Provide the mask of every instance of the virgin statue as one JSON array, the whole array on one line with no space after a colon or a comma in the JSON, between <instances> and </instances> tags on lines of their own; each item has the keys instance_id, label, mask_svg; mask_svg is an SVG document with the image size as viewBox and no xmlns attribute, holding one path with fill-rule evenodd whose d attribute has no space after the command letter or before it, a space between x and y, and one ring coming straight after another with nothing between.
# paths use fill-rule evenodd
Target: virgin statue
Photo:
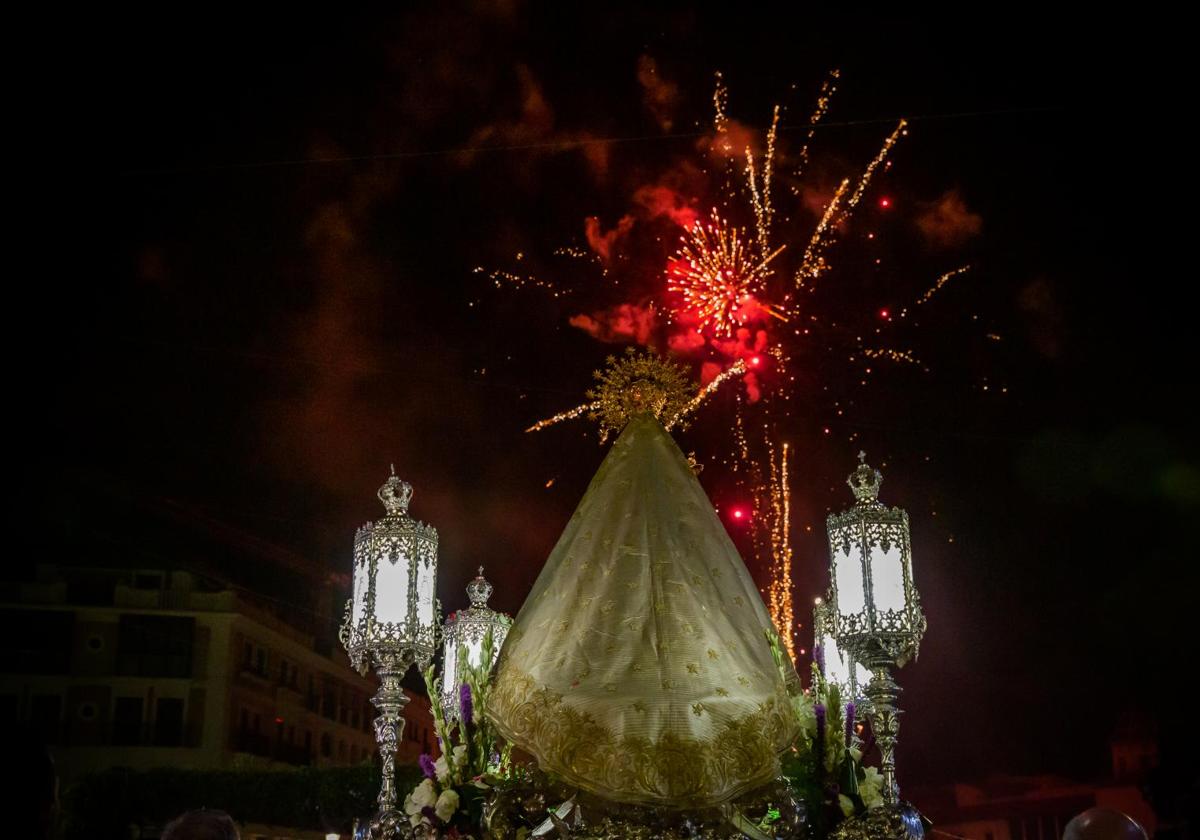
<instances>
[{"instance_id":1,"label":"virgin statue","mask_svg":"<svg viewBox=\"0 0 1200 840\"><path fill-rule=\"evenodd\" d=\"M688 461L665 428L661 400L642 401L645 411L633 413L600 467L540 573L502 649L489 700L488 716L511 743L535 757L542 769L559 775L573 786L613 801L680 808L716 806L771 780L778 773L778 757L797 733L787 694L797 678L789 662L777 667L767 637L775 632L759 592Z\"/></svg>"}]
</instances>

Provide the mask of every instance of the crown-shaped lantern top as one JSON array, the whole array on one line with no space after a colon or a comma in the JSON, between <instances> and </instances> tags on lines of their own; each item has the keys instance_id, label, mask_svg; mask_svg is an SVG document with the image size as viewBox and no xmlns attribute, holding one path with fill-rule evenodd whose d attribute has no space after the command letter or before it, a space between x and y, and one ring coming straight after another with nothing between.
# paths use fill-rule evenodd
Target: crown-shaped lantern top
<instances>
[{"instance_id":1,"label":"crown-shaped lantern top","mask_svg":"<svg viewBox=\"0 0 1200 840\"><path fill-rule=\"evenodd\" d=\"M480 566L478 575L468 583L466 589L472 608L487 608L487 602L493 591L493 585L483 577L483 566Z\"/></svg>"},{"instance_id":2,"label":"crown-shaped lantern top","mask_svg":"<svg viewBox=\"0 0 1200 840\"><path fill-rule=\"evenodd\" d=\"M394 466L391 464L391 474L377 494L384 506L388 516L398 516L406 515L413 493L413 488L409 483L396 476Z\"/></svg>"},{"instance_id":3,"label":"crown-shaped lantern top","mask_svg":"<svg viewBox=\"0 0 1200 840\"><path fill-rule=\"evenodd\" d=\"M866 453L862 451L858 452L859 464L855 471L848 477L847 482L860 506L870 506L879 505L878 496L883 479L880 471L869 466L865 463Z\"/></svg>"}]
</instances>

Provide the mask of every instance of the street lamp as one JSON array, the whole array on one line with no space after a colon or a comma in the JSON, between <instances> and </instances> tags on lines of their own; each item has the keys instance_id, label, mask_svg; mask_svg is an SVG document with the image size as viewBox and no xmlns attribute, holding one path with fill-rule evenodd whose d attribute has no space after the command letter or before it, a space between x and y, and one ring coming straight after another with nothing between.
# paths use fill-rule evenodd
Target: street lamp
<instances>
[{"instance_id":1,"label":"street lamp","mask_svg":"<svg viewBox=\"0 0 1200 840\"><path fill-rule=\"evenodd\" d=\"M391 836L404 817L396 808L395 755L404 724L403 709L408 700L401 686L401 679L414 662L425 668L435 651L438 607L435 596L438 536L434 528L411 518L407 513L413 487L396 476L393 466L390 476L377 493L386 510L384 517L359 527L354 542L352 596L347 603L339 636L356 670L365 675L372 664L382 682L372 701L380 713L374 724L381 757L382 783L378 798L379 812L374 821L384 836Z\"/></svg>"},{"instance_id":2,"label":"street lamp","mask_svg":"<svg viewBox=\"0 0 1200 840\"><path fill-rule=\"evenodd\" d=\"M440 700L446 721L458 720L460 713L460 693L467 667L477 668L486 664L488 671L495 662L513 621L506 614L489 609L487 602L494 588L483 576L483 567L479 566L479 575L467 584L466 589L471 606L448 615L443 626L443 670ZM483 663L484 641L490 631L492 637L491 658L487 663ZM459 660L460 650L465 650L466 661Z\"/></svg>"},{"instance_id":3,"label":"street lamp","mask_svg":"<svg viewBox=\"0 0 1200 840\"><path fill-rule=\"evenodd\" d=\"M899 804L899 793L895 777L895 753L900 712L895 703L900 690L888 669L901 666L916 657L926 624L912 579L909 523L907 513L901 508L886 508L877 498L882 479L881 473L865 464L865 453L859 452L859 465L847 480L857 503L845 512L828 516L827 527L831 557L831 588L830 607L833 623L833 634L840 648L862 664L873 675L864 692L872 704L868 714L880 750L885 800L890 806Z\"/></svg>"},{"instance_id":4,"label":"street lamp","mask_svg":"<svg viewBox=\"0 0 1200 840\"><path fill-rule=\"evenodd\" d=\"M870 672L862 665L854 661L852 655L840 647L834 635L834 619L829 601L818 598L815 605L813 614L814 644L821 648L826 680L838 684L844 701L857 703L859 709L865 711L864 690L871 677Z\"/></svg>"}]
</instances>

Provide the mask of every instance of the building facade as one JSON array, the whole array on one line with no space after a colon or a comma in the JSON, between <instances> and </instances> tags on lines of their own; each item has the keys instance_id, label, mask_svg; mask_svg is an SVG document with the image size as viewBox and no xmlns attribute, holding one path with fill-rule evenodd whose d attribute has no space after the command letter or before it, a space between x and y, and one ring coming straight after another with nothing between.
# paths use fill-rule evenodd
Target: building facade
<instances>
[{"instance_id":1,"label":"building facade","mask_svg":"<svg viewBox=\"0 0 1200 840\"><path fill-rule=\"evenodd\" d=\"M141 769L167 766L208 770L243 765L345 765L370 760L375 751L371 697L377 684L354 671L337 643L304 629L311 621L287 621L287 606L265 605L247 592L192 572L154 569L106 569L41 565L32 580L4 585L0 596L0 720L36 730L52 747L63 778L114 767ZM421 752L437 753L428 699L411 691L398 762L415 762Z\"/></svg>"}]
</instances>

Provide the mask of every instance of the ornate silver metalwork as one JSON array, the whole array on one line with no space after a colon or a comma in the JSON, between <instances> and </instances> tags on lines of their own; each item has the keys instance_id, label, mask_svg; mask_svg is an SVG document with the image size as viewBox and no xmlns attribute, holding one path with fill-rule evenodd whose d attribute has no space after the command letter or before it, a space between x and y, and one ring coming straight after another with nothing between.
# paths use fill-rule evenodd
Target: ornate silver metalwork
<instances>
[{"instance_id":1,"label":"ornate silver metalwork","mask_svg":"<svg viewBox=\"0 0 1200 840\"><path fill-rule=\"evenodd\" d=\"M863 814L851 817L841 822L828 836L833 840L924 840L932 826L910 803L898 802L870 809Z\"/></svg>"},{"instance_id":2,"label":"ornate silver metalwork","mask_svg":"<svg viewBox=\"0 0 1200 840\"><path fill-rule=\"evenodd\" d=\"M438 538L435 528L410 518L407 510L413 494L412 486L395 476L395 468L377 494L385 509L385 517L358 528L354 543L352 596L347 602L339 636L355 668L365 675L373 664L382 684L371 700L379 712L374 725L382 762L382 783L378 799L379 811L370 823L372 837L395 837L408 825L404 814L398 811L395 784L395 755L404 725L403 710L408 701L399 681L413 664L427 667L437 643L439 605L435 596Z\"/></svg>"},{"instance_id":3,"label":"ornate silver metalwork","mask_svg":"<svg viewBox=\"0 0 1200 840\"><path fill-rule=\"evenodd\" d=\"M889 673L890 667L901 667L916 656L927 625L912 578L909 521L904 509L886 507L877 499L883 475L865 463L865 453L859 452L859 465L847 481L856 499L855 505L844 513L829 515L827 523L831 562L830 614L836 643L873 674L864 691L871 704L867 712L880 749L885 801L893 806L900 801L895 776L895 754L900 712L895 703L899 689Z\"/></svg>"},{"instance_id":4,"label":"ornate silver metalwork","mask_svg":"<svg viewBox=\"0 0 1200 840\"><path fill-rule=\"evenodd\" d=\"M483 567L480 565L478 575L468 583L466 590L471 606L448 615L443 626L443 670L440 700L446 720L457 720L460 712L460 687L464 680L466 663L459 659L460 650L464 648L472 666L481 666L483 643L489 631L492 635L492 660L486 664L489 670L496 660L512 623L512 618L486 606L494 587L483 575Z\"/></svg>"}]
</instances>

